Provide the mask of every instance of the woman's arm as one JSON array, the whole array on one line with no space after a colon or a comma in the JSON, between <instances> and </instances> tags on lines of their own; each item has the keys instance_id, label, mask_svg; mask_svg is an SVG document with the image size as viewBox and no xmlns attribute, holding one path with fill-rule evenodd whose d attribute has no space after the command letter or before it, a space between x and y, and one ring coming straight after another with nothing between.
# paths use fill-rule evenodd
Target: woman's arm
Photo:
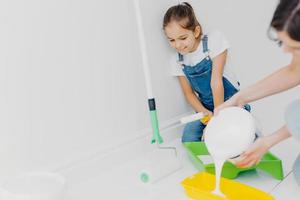
<instances>
[{"instance_id":1,"label":"woman's arm","mask_svg":"<svg viewBox=\"0 0 300 200\"><path fill-rule=\"evenodd\" d=\"M270 75L269 76L253 85L242 91L237 95L240 100L244 103L248 103L265 97L268 96L279 93L283 91L287 90L300 84L300 66L298 67L292 64L291 64L287 66Z\"/></svg>"},{"instance_id":2,"label":"woman's arm","mask_svg":"<svg viewBox=\"0 0 300 200\"><path fill-rule=\"evenodd\" d=\"M291 136L290 132L289 131L286 126L284 126L272 134L258 139L238 158L234 161L237 166L241 168L245 168L250 167L256 164L258 164L262 157L268 150L268 149Z\"/></svg>"},{"instance_id":3,"label":"woman's arm","mask_svg":"<svg viewBox=\"0 0 300 200\"><path fill-rule=\"evenodd\" d=\"M300 63L293 62L287 66L282 68L274 73L265 78L253 85L237 93L231 98L227 101L215 109L215 112L218 113L222 109L229 106L242 106L250 102L284 91L296 86L300 84Z\"/></svg>"},{"instance_id":4,"label":"woman's arm","mask_svg":"<svg viewBox=\"0 0 300 200\"><path fill-rule=\"evenodd\" d=\"M224 102L224 95L223 76L224 66L225 66L227 54L227 50L226 50L220 54L213 59L212 75L211 80L211 86L213 97L214 103L214 107L216 107L218 106Z\"/></svg>"},{"instance_id":5,"label":"woman's arm","mask_svg":"<svg viewBox=\"0 0 300 200\"><path fill-rule=\"evenodd\" d=\"M178 76L179 81L184 94L186 99L191 106L198 112L203 112L208 114L211 115L211 112L205 108L199 100L198 98L191 87L186 77L182 76Z\"/></svg>"}]
</instances>

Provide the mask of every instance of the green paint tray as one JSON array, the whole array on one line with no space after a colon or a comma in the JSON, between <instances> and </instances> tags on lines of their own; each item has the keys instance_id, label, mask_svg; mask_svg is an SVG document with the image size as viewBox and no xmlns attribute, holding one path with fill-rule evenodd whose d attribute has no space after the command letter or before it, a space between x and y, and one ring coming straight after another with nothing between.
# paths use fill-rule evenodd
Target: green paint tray
<instances>
[{"instance_id":1,"label":"green paint tray","mask_svg":"<svg viewBox=\"0 0 300 200\"><path fill-rule=\"evenodd\" d=\"M233 164L230 162L226 161L224 164L222 171L222 177L230 179L233 179L237 177L240 172L251 170L259 169L269 174L278 180L283 180L284 177L283 172L282 165L282 161L270 152L267 152L262 158L259 164L255 166L248 168L238 168ZM205 164L199 157L207 155L209 155L209 153L204 142L185 142L183 144L187 151L190 159L196 168L200 171L205 171L209 173L214 174L215 172L215 167L213 163Z\"/></svg>"}]
</instances>

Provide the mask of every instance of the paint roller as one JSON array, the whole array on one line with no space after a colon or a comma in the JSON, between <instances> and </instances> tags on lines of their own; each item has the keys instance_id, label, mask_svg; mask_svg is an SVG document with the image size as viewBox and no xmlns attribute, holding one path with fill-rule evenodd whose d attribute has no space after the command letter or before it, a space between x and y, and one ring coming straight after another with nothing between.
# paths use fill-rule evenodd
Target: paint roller
<instances>
[{"instance_id":1,"label":"paint roller","mask_svg":"<svg viewBox=\"0 0 300 200\"><path fill-rule=\"evenodd\" d=\"M204 124L207 124L210 119L210 116L203 113L204 112L201 112L187 116L184 117L180 119L180 122L184 124L189 123L194 121L199 120Z\"/></svg>"},{"instance_id":2,"label":"paint roller","mask_svg":"<svg viewBox=\"0 0 300 200\"><path fill-rule=\"evenodd\" d=\"M175 171L181 167L181 165L179 161L178 163L176 156L172 155L172 151L159 151L159 153L156 149L156 152L152 152L150 153L146 156L147 158L146 163L144 163L144 168L141 173L140 178L143 182L150 182L154 183L159 180L171 174ZM209 115L204 114L203 112L199 112L199 113L194 114L181 118L180 121L183 124L189 123L194 121L199 120L203 123L206 124L210 119ZM153 130L154 130L156 135L158 136L153 136L152 143L156 141L155 137L156 138L162 139L159 133L159 131L157 123L154 123L155 127ZM161 160L167 161L169 162L164 162L164 167L161 167L161 165L153 165L153 163L161 163ZM173 147L163 147L166 148L170 148L170 149L174 148L176 154L176 149ZM157 146L160 150L162 147ZM156 119L156 116L152 118Z\"/></svg>"},{"instance_id":3,"label":"paint roller","mask_svg":"<svg viewBox=\"0 0 300 200\"><path fill-rule=\"evenodd\" d=\"M144 31L142 21L142 16L141 14L139 0L134 0L134 5L138 31L138 36L140 47L142 59L142 64L145 80L147 94L148 100L148 104L153 134L151 141L151 144L157 144L157 148L154 152L149 153L145 156L146 162L144 169L141 171L140 176L141 181L145 183L154 183L180 169L182 166L177 157L177 151L175 147L167 147L159 146L164 142L160 134L158 122L157 115L155 100L152 92L151 81L148 63L148 60L144 35Z\"/></svg>"}]
</instances>

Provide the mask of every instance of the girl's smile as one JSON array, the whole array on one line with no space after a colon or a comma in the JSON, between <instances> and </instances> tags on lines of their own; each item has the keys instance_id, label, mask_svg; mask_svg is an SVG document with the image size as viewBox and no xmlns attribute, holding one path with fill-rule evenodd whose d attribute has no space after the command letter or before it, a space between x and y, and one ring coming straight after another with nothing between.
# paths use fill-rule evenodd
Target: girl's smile
<instances>
[{"instance_id":1,"label":"girl's smile","mask_svg":"<svg viewBox=\"0 0 300 200\"><path fill-rule=\"evenodd\" d=\"M196 31L192 31L184 28L178 22L174 21L171 21L165 28L165 33L169 41L170 45L180 53L184 55L185 54L190 53L196 50L200 42L199 38L200 32Z\"/></svg>"}]
</instances>

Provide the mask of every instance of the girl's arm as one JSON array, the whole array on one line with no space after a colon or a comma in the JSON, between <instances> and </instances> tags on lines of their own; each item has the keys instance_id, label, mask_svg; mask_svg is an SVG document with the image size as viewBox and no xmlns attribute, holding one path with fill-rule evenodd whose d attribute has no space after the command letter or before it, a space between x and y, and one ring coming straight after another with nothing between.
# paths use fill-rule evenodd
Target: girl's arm
<instances>
[{"instance_id":1,"label":"girl's arm","mask_svg":"<svg viewBox=\"0 0 300 200\"><path fill-rule=\"evenodd\" d=\"M211 112L205 108L199 100L198 98L191 87L186 77L182 76L178 76L179 81L184 94L186 99L191 106L198 112L203 112L209 114L211 114Z\"/></svg>"},{"instance_id":2,"label":"girl's arm","mask_svg":"<svg viewBox=\"0 0 300 200\"><path fill-rule=\"evenodd\" d=\"M223 76L223 72L226 61L227 54L227 50L226 50L220 54L213 59L212 75L211 80L211 87L213 95L214 105L215 108L224 102L224 95Z\"/></svg>"}]
</instances>

